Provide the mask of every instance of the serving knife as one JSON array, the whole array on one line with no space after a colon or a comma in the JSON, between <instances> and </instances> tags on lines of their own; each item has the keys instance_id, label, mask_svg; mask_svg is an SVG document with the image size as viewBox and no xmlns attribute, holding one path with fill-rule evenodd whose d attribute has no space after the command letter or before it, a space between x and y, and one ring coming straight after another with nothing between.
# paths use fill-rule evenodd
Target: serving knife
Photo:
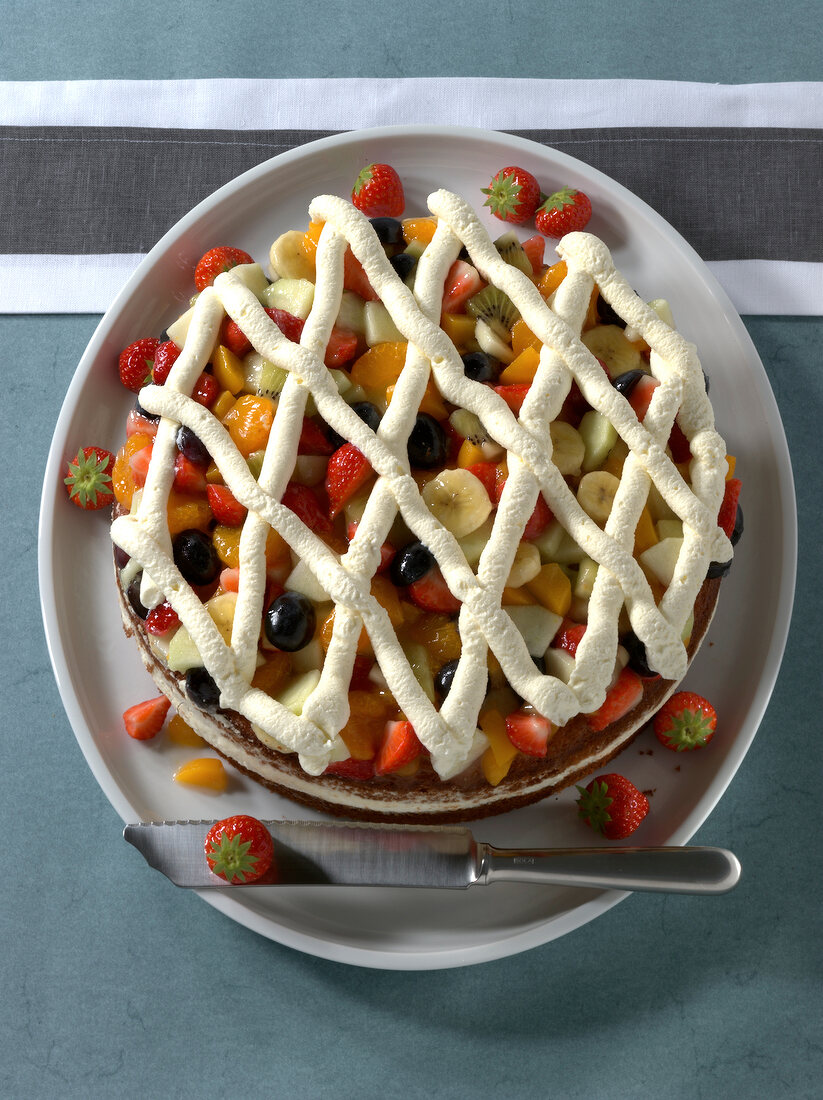
<instances>
[{"instance_id":1,"label":"serving knife","mask_svg":"<svg viewBox=\"0 0 823 1100\"><path fill-rule=\"evenodd\" d=\"M180 887L238 889L259 886L323 885L458 888L501 882L535 883L589 888L721 895L736 886L742 869L732 852L717 847L593 848L502 849L476 840L468 828L429 826L402 826L296 821L263 821L275 844L272 870L253 884L231 885L210 871L205 856L205 838L214 821L166 821L128 824L123 837L143 854L147 862Z\"/></svg>"}]
</instances>

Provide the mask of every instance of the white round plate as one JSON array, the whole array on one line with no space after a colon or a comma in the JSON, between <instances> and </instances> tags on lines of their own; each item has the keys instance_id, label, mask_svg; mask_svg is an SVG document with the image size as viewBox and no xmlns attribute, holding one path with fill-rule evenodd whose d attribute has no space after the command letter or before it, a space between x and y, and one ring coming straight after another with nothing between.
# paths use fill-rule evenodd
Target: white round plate
<instances>
[{"instance_id":1,"label":"white round plate","mask_svg":"<svg viewBox=\"0 0 823 1100\"><path fill-rule=\"evenodd\" d=\"M651 208L603 174L552 149L499 133L456 128L411 127L354 132L314 142L250 170L197 206L154 247L103 318L70 384L51 447L42 500L39 545L41 602L52 663L69 720L96 779L123 821L218 818L241 811L265 818L302 818L312 814L233 773L229 790L220 797L177 786L171 778L180 761L198 753L162 742L134 742L123 733L121 714L131 704L154 693L153 684L121 628L105 520L71 506L61 481L64 463L90 441L117 450L133 398L120 384L115 366L118 351L139 337L158 334L184 309L193 290L192 271L200 254L217 244L233 244L266 263L270 243L282 230L306 226L308 201L319 193L347 194L361 166L376 161L393 163L406 185L407 213L424 212L427 194L442 186L456 191L481 208L481 189L501 166L517 163L535 172L545 192L567 184L586 190L595 209L589 228L604 240L640 295L669 299L680 331L697 344L709 378L718 423L744 482L746 529L709 635L686 681L716 703L720 729L709 749L685 756L669 753L645 731L615 766L653 795L651 812L632 843L684 845L705 820L737 770L754 736L775 683L788 629L796 566L796 516L790 462L777 407L755 348L733 306L691 247ZM501 885L460 891L297 888L202 892L205 900L238 922L290 947L333 960L386 969L434 969L475 963L510 955L557 938L600 915L626 895L616 892ZM587 846L594 837L576 817L573 789L528 808L476 823L477 838L502 846ZM484 215L495 237L502 224Z\"/></svg>"}]
</instances>

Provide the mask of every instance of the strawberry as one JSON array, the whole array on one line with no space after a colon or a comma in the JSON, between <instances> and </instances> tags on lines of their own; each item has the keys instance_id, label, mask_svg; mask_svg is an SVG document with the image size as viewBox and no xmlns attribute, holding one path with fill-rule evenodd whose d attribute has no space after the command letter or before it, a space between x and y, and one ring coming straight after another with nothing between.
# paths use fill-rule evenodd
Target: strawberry
<instances>
[{"instance_id":1,"label":"strawberry","mask_svg":"<svg viewBox=\"0 0 823 1100\"><path fill-rule=\"evenodd\" d=\"M664 705L654 718L653 727L656 737L665 747L674 751L687 751L701 748L708 744L713 737L716 729L717 717L714 707L704 698L692 692L684 691L674 694Z\"/></svg>"},{"instance_id":2,"label":"strawberry","mask_svg":"<svg viewBox=\"0 0 823 1100\"><path fill-rule=\"evenodd\" d=\"M137 434L146 435L152 438L156 437L159 421L151 420L145 415L140 412L137 408L133 408L128 414L126 424L126 437L129 438L133 435Z\"/></svg>"},{"instance_id":3,"label":"strawberry","mask_svg":"<svg viewBox=\"0 0 823 1100\"><path fill-rule=\"evenodd\" d=\"M239 592L240 571L239 566L236 567L226 567L220 572L219 581L219 586L223 591L230 592ZM267 599L265 606L268 606L273 600Z\"/></svg>"},{"instance_id":4,"label":"strawberry","mask_svg":"<svg viewBox=\"0 0 823 1100\"><path fill-rule=\"evenodd\" d=\"M424 610L451 614L460 610L461 602L450 591L440 569L435 567L422 577L409 585L407 590L410 597L415 604Z\"/></svg>"},{"instance_id":5,"label":"strawberry","mask_svg":"<svg viewBox=\"0 0 823 1100\"><path fill-rule=\"evenodd\" d=\"M326 456L332 454L335 448L317 422L309 418L304 418L298 445L298 454Z\"/></svg>"},{"instance_id":6,"label":"strawberry","mask_svg":"<svg viewBox=\"0 0 823 1100\"><path fill-rule=\"evenodd\" d=\"M251 343L236 323L232 319L227 317L224 320L221 330L220 342L231 351L241 359L253 349Z\"/></svg>"},{"instance_id":7,"label":"strawberry","mask_svg":"<svg viewBox=\"0 0 823 1100\"><path fill-rule=\"evenodd\" d=\"M372 468L363 454L353 444L346 442L331 455L328 464L325 485L329 501L329 514L332 519L337 515L347 500L357 492L372 476Z\"/></svg>"},{"instance_id":8,"label":"strawberry","mask_svg":"<svg viewBox=\"0 0 823 1100\"><path fill-rule=\"evenodd\" d=\"M206 467L189 459L182 453L178 451L175 457L173 487L178 491L191 494L199 494L206 490Z\"/></svg>"},{"instance_id":9,"label":"strawberry","mask_svg":"<svg viewBox=\"0 0 823 1100\"><path fill-rule=\"evenodd\" d=\"M118 363L120 379L125 387L134 392L138 392L146 385L152 381L152 367L160 341L155 338L144 338L134 342L120 352Z\"/></svg>"},{"instance_id":10,"label":"strawberry","mask_svg":"<svg viewBox=\"0 0 823 1100\"><path fill-rule=\"evenodd\" d=\"M506 719L506 734L513 745L526 755L542 757L547 754L548 741L553 731L550 721L538 713L520 710L509 714Z\"/></svg>"},{"instance_id":11,"label":"strawberry","mask_svg":"<svg viewBox=\"0 0 823 1100\"><path fill-rule=\"evenodd\" d=\"M633 834L650 810L648 798L623 776L615 773L610 773L598 777L591 781L586 788L577 787L580 796L577 801L579 816L593 828L609 839L621 839Z\"/></svg>"},{"instance_id":12,"label":"strawberry","mask_svg":"<svg viewBox=\"0 0 823 1100\"><path fill-rule=\"evenodd\" d=\"M522 537L525 540L530 540L538 538L548 526L553 519L553 515L541 492L539 493L537 499L534 510L524 529Z\"/></svg>"},{"instance_id":13,"label":"strawberry","mask_svg":"<svg viewBox=\"0 0 823 1100\"><path fill-rule=\"evenodd\" d=\"M517 383L519 384L499 385L493 387L496 393L503 398L506 403L515 415L519 415L524 400L530 388L530 383Z\"/></svg>"},{"instance_id":14,"label":"strawberry","mask_svg":"<svg viewBox=\"0 0 823 1100\"><path fill-rule=\"evenodd\" d=\"M375 301L380 297L372 287L362 265L348 247L344 254L344 288L357 294L366 301Z\"/></svg>"},{"instance_id":15,"label":"strawberry","mask_svg":"<svg viewBox=\"0 0 823 1100\"><path fill-rule=\"evenodd\" d=\"M291 481L287 486L281 499L282 504L291 509L306 526L319 534L331 532L333 528L329 519L311 488Z\"/></svg>"},{"instance_id":16,"label":"strawberry","mask_svg":"<svg viewBox=\"0 0 823 1100\"><path fill-rule=\"evenodd\" d=\"M367 760L350 758L345 760L332 763L327 766L324 773L340 777L358 780L367 780L373 778L375 771L373 760Z\"/></svg>"},{"instance_id":17,"label":"strawberry","mask_svg":"<svg viewBox=\"0 0 823 1100\"><path fill-rule=\"evenodd\" d=\"M164 694L134 705L126 710L123 714L123 719L126 731L130 737L139 740L149 740L156 736L162 727L170 706L170 702Z\"/></svg>"},{"instance_id":18,"label":"strawberry","mask_svg":"<svg viewBox=\"0 0 823 1100\"><path fill-rule=\"evenodd\" d=\"M535 225L539 232L545 236L558 238L568 233L583 229L591 217L592 209L590 200L584 193L568 187L564 187L544 200L538 208L535 215Z\"/></svg>"},{"instance_id":19,"label":"strawberry","mask_svg":"<svg viewBox=\"0 0 823 1100\"><path fill-rule=\"evenodd\" d=\"M274 848L271 835L264 825L257 819L248 815L238 815L222 820L213 825L207 834L204 846L207 863L212 872L232 884L246 884L259 880L270 870L274 859Z\"/></svg>"},{"instance_id":20,"label":"strawberry","mask_svg":"<svg viewBox=\"0 0 823 1100\"><path fill-rule=\"evenodd\" d=\"M575 656L579 644L586 630L586 624L577 623L566 617L562 622L560 627L552 642L552 647L563 649Z\"/></svg>"},{"instance_id":21,"label":"strawberry","mask_svg":"<svg viewBox=\"0 0 823 1100\"><path fill-rule=\"evenodd\" d=\"M111 475L115 459L110 451L94 446L87 446L78 452L67 466L67 473L63 480L68 489L69 497L77 506L85 510L95 510L111 505L114 499Z\"/></svg>"},{"instance_id":22,"label":"strawberry","mask_svg":"<svg viewBox=\"0 0 823 1100\"><path fill-rule=\"evenodd\" d=\"M220 391L220 387L213 375L203 372L199 376L196 382L191 395L194 400L207 408L211 406L216 399Z\"/></svg>"},{"instance_id":23,"label":"strawberry","mask_svg":"<svg viewBox=\"0 0 823 1100\"><path fill-rule=\"evenodd\" d=\"M299 342L301 337L305 322L300 318L284 310L274 307L270 308L265 308L265 312L274 322L286 338L294 342Z\"/></svg>"},{"instance_id":24,"label":"strawberry","mask_svg":"<svg viewBox=\"0 0 823 1100\"><path fill-rule=\"evenodd\" d=\"M146 630L153 635L162 636L181 622L177 614L168 602L164 601L149 611L145 621Z\"/></svg>"},{"instance_id":25,"label":"strawberry","mask_svg":"<svg viewBox=\"0 0 823 1100\"><path fill-rule=\"evenodd\" d=\"M156 350L152 371L152 379L155 384L160 385L164 384L173 366L180 354L181 349L170 339L159 344Z\"/></svg>"},{"instance_id":26,"label":"strawberry","mask_svg":"<svg viewBox=\"0 0 823 1100\"><path fill-rule=\"evenodd\" d=\"M536 277L542 272L544 264L545 240L541 235L537 234L522 242L522 246L532 266L533 273Z\"/></svg>"},{"instance_id":27,"label":"strawberry","mask_svg":"<svg viewBox=\"0 0 823 1100\"><path fill-rule=\"evenodd\" d=\"M370 656L357 654L355 657L354 664L349 687L349 691L364 691L373 690L374 685L370 678L370 674L375 662Z\"/></svg>"},{"instance_id":28,"label":"strawberry","mask_svg":"<svg viewBox=\"0 0 823 1100\"><path fill-rule=\"evenodd\" d=\"M194 279L197 290L201 291L207 287L212 285L217 275L238 265L252 263L252 257L245 251L227 246L218 246L205 253L198 262L195 268Z\"/></svg>"},{"instance_id":29,"label":"strawberry","mask_svg":"<svg viewBox=\"0 0 823 1100\"><path fill-rule=\"evenodd\" d=\"M242 524L247 513L247 508L238 502L231 491L227 486L218 484L208 484L205 489L210 508L219 524L231 527L237 527Z\"/></svg>"},{"instance_id":30,"label":"strawberry","mask_svg":"<svg viewBox=\"0 0 823 1100\"><path fill-rule=\"evenodd\" d=\"M338 367L352 360L357 352L359 339L356 333L334 325L330 334L324 357L324 365L330 368Z\"/></svg>"},{"instance_id":31,"label":"strawberry","mask_svg":"<svg viewBox=\"0 0 823 1100\"><path fill-rule=\"evenodd\" d=\"M489 187L480 189L487 196L484 205L490 207L492 213L501 220L517 224L522 224L534 215L541 198L540 186L533 174L519 167L514 166L501 169L492 179Z\"/></svg>"},{"instance_id":32,"label":"strawberry","mask_svg":"<svg viewBox=\"0 0 823 1100\"><path fill-rule=\"evenodd\" d=\"M384 573L388 568L396 555L396 550L390 543L385 542L381 545L380 554L380 561L376 570L377 573ZM350 521L347 526L347 537L350 544L355 535L358 525L357 521Z\"/></svg>"},{"instance_id":33,"label":"strawberry","mask_svg":"<svg viewBox=\"0 0 823 1100\"><path fill-rule=\"evenodd\" d=\"M689 441L676 421L673 425L668 442L668 446L671 452L673 463L678 464L688 462L692 458Z\"/></svg>"},{"instance_id":34,"label":"strawberry","mask_svg":"<svg viewBox=\"0 0 823 1100\"><path fill-rule=\"evenodd\" d=\"M736 523L739 499L742 486L740 479L732 478L726 481L723 501L720 508L717 522L719 526L730 539L733 535Z\"/></svg>"},{"instance_id":35,"label":"strawberry","mask_svg":"<svg viewBox=\"0 0 823 1100\"><path fill-rule=\"evenodd\" d=\"M139 450L132 454L128 461L130 471L136 485L141 489L145 482L151 461L153 450L153 444L150 443L143 447Z\"/></svg>"},{"instance_id":36,"label":"strawberry","mask_svg":"<svg viewBox=\"0 0 823 1100\"><path fill-rule=\"evenodd\" d=\"M383 739L374 762L375 775L383 775L392 772L416 759L423 748L410 722L403 720L387 722Z\"/></svg>"},{"instance_id":37,"label":"strawberry","mask_svg":"<svg viewBox=\"0 0 823 1100\"><path fill-rule=\"evenodd\" d=\"M485 287L485 283L475 268L465 261L458 259L452 265L447 275L445 282L441 308L441 312L450 314L465 313L466 302L477 293Z\"/></svg>"},{"instance_id":38,"label":"strawberry","mask_svg":"<svg viewBox=\"0 0 823 1100\"><path fill-rule=\"evenodd\" d=\"M490 500L494 503L499 502L502 486L498 483L505 480L498 464L493 462L479 462L467 467L468 471L480 480L486 490Z\"/></svg>"},{"instance_id":39,"label":"strawberry","mask_svg":"<svg viewBox=\"0 0 823 1100\"><path fill-rule=\"evenodd\" d=\"M624 667L619 674L617 680L608 691L604 702L599 709L588 715L589 726L596 731L602 730L623 716L639 703L643 695L643 681L635 671L628 667Z\"/></svg>"},{"instance_id":40,"label":"strawberry","mask_svg":"<svg viewBox=\"0 0 823 1100\"><path fill-rule=\"evenodd\" d=\"M495 504L499 504L507 478L503 468L499 464L489 463L477 463L468 468L484 485L490 498ZM553 515L541 492L538 496L532 515L527 522L523 532L522 538L526 540L536 539L546 528L553 519Z\"/></svg>"},{"instance_id":41,"label":"strawberry","mask_svg":"<svg viewBox=\"0 0 823 1100\"><path fill-rule=\"evenodd\" d=\"M355 182L351 197L353 204L369 218L380 217L398 218L402 216L405 206L405 198L402 183L395 169L387 164L376 163L368 165L361 170Z\"/></svg>"},{"instance_id":42,"label":"strawberry","mask_svg":"<svg viewBox=\"0 0 823 1100\"><path fill-rule=\"evenodd\" d=\"M644 420L655 391L660 383L657 379L650 375L643 375L632 389L629 398L629 402L637 417L640 422Z\"/></svg>"}]
</instances>

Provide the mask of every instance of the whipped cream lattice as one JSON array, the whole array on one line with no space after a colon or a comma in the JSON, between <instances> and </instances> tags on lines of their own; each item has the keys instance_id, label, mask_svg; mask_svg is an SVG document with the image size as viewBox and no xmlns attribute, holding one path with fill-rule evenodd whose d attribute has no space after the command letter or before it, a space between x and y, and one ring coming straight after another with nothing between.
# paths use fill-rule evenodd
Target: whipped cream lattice
<instances>
[{"instance_id":1,"label":"whipped cream lattice","mask_svg":"<svg viewBox=\"0 0 823 1100\"><path fill-rule=\"evenodd\" d=\"M338 197L322 196L310 203L310 217L325 224L318 243L315 300L298 344L287 340L237 274L223 273L198 297L183 349L164 385L144 387L138 398L144 409L161 417L146 481L137 508L113 521L111 538L142 567L141 601L149 608L166 598L188 630L220 691L220 706L246 716L263 745L297 755L304 772L319 776L329 763L349 756L339 733L349 718L348 693L359 635L364 625L386 683L445 781L467 766L488 743L476 724L487 686L487 654L490 647L514 690L558 726L601 705L612 677L618 645L618 618L624 603L634 631L646 647L649 661L666 679L681 679L688 663L681 635L711 561L728 561L732 546L715 521L724 491L726 445L717 433L696 350L639 298L614 266L605 244L588 233L569 233L557 247L569 270L549 307L527 275L504 262L471 206L442 189L429 196L428 207L437 220L435 236L420 258L413 293L394 272L367 218ZM477 572L472 571L455 537L430 513L410 472L406 446L430 375L446 400L477 415L490 437L506 450L509 474ZM514 556L540 491L559 522L599 567L589 605L589 619L569 684L538 671L501 599ZM175 566L165 510L174 475L175 435L181 423L200 436L236 499L248 509L240 541L240 581L230 643L225 642L208 611ZM462 603L458 621L462 651L452 688L438 711L418 683L388 616L369 591L384 542L399 511L409 529L432 551L451 591ZM269 528L277 530L335 604L334 625L325 660L299 716L253 686L266 584L265 546ZM438 324L446 275L464 245L483 279L507 293L542 344L539 368L517 417L491 387L467 379L459 353ZM392 400L375 433L345 403L323 361L343 292L343 256L349 245L409 346ZM338 555L280 501L292 473L308 394L325 422L365 455L378 477L346 554ZM288 371L258 480L220 422L189 395L208 361L227 313L264 358ZM549 426L561 408L574 380L589 404L610 420L630 450L609 518L602 529L586 514L552 460ZM606 302L650 345L650 370L659 381L642 424L579 337L595 283ZM683 524L684 540L672 580L658 606L633 552L635 529L652 483ZM690 487L664 451L675 417L691 447Z\"/></svg>"}]
</instances>

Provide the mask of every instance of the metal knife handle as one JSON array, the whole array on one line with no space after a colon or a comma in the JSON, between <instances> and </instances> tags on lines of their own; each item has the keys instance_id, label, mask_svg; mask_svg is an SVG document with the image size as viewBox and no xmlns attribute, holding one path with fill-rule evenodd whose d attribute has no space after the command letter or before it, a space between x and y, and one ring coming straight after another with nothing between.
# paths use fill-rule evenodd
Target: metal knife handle
<instances>
[{"instance_id":1,"label":"metal knife handle","mask_svg":"<svg viewBox=\"0 0 823 1100\"><path fill-rule=\"evenodd\" d=\"M480 867L479 882L526 882L600 889L613 888L622 890L706 894L720 894L731 890L740 879L741 867L733 853L723 848L702 847L539 849L499 849L487 844L479 844Z\"/></svg>"}]
</instances>

